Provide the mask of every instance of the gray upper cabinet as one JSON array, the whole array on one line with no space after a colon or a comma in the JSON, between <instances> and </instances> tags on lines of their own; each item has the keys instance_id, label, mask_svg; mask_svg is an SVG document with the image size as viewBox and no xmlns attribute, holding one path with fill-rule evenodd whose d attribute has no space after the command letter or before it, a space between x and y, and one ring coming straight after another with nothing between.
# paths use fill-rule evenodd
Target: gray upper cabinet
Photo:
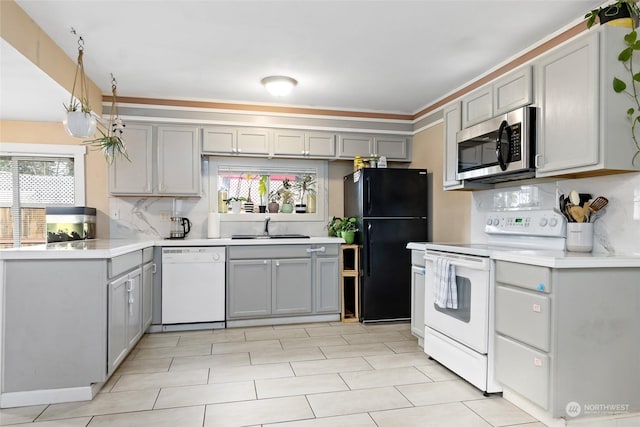
<instances>
[{"instance_id":1,"label":"gray upper cabinet","mask_svg":"<svg viewBox=\"0 0 640 427\"><path fill-rule=\"evenodd\" d=\"M347 158L352 159L356 156L368 157L375 156L375 157L384 156L391 161L411 161L410 137L391 135L344 134L338 134L338 156L341 158Z\"/></svg>"},{"instance_id":2,"label":"gray upper cabinet","mask_svg":"<svg viewBox=\"0 0 640 427\"><path fill-rule=\"evenodd\" d=\"M149 125L140 125L127 123L125 137L129 160L119 157L115 157L109 169L109 186L111 194L127 195L130 194L151 194L153 191L153 171L154 167L153 158L153 126Z\"/></svg>"},{"instance_id":3,"label":"gray upper cabinet","mask_svg":"<svg viewBox=\"0 0 640 427\"><path fill-rule=\"evenodd\" d=\"M274 134L274 147L273 154L276 156L306 157L321 158L334 158L336 154L335 141L335 134L322 132L286 131L277 130Z\"/></svg>"},{"instance_id":4,"label":"gray upper cabinet","mask_svg":"<svg viewBox=\"0 0 640 427\"><path fill-rule=\"evenodd\" d=\"M198 128L193 127L165 126L158 126L157 150L158 164L157 172L158 180L157 193L163 195L200 195L200 181L201 177L200 162L200 149Z\"/></svg>"},{"instance_id":5,"label":"gray upper cabinet","mask_svg":"<svg viewBox=\"0 0 640 427\"><path fill-rule=\"evenodd\" d=\"M456 179L457 167L458 167L456 133L461 130L460 102L455 102L444 109L444 145L443 174L443 187L446 189L454 189L461 187L461 182Z\"/></svg>"},{"instance_id":6,"label":"gray upper cabinet","mask_svg":"<svg viewBox=\"0 0 640 427\"><path fill-rule=\"evenodd\" d=\"M269 155L270 151L269 143L270 143L270 130L258 128L242 128L220 127L205 127L203 130L203 136L202 153L207 154L230 155L240 155L263 156Z\"/></svg>"},{"instance_id":7,"label":"gray upper cabinet","mask_svg":"<svg viewBox=\"0 0 640 427\"><path fill-rule=\"evenodd\" d=\"M520 107L531 104L533 101L532 66L525 66L509 73L498 79L492 84L494 111L495 116L506 113Z\"/></svg>"},{"instance_id":8,"label":"gray upper cabinet","mask_svg":"<svg viewBox=\"0 0 640 427\"><path fill-rule=\"evenodd\" d=\"M602 174L636 170L630 162L636 150L631 135L626 112L632 105L628 98L614 92L611 85L614 76L625 77L628 73L617 59L617 55L624 47L623 37L627 29L611 26L602 26L590 30L584 35L544 56L536 64L537 88L540 101L540 113L537 143L537 177L557 176L565 174ZM634 67L640 67L640 63L634 62Z\"/></svg>"},{"instance_id":9,"label":"gray upper cabinet","mask_svg":"<svg viewBox=\"0 0 640 427\"><path fill-rule=\"evenodd\" d=\"M493 92L491 86L485 86L474 91L462 99L462 127L465 128L491 118L493 117Z\"/></svg>"},{"instance_id":10,"label":"gray upper cabinet","mask_svg":"<svg viewBox=\"0 0 640 427\"><path fill-rule=\"evenodd\" d=\"M522 106L530 105L533 101L532 71L530 66L524 66L510 72L490 83L474 91L462 99L462 128L465 128Z\"/></svg>"},{"instance_id":11,"label":"gray upper cabinet","mask_svg":"<svg viewBox=\"0 0 640 427\"><path fill-rule=\"evenodd\" d=\"M164 196L199 195L201 175L200 166L200 150L198 129L194 127L174 126L159 126L155 129L150 125L128 124L126 128L126 137L127 149L130 161L120 158L115 158L109 169L109 186L111 195L153 195ZM154 129L156 134L154 140Z\"/></svg>"}]
</instances>

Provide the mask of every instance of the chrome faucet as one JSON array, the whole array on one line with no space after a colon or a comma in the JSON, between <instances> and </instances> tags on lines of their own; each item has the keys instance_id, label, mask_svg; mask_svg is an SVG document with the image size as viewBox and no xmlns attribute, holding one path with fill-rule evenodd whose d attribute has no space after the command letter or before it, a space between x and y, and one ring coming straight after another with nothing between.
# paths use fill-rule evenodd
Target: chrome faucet
<instances>
[{"instance_id":1,"label":"chrome faucet","mask_svg":"<svg viewBox=\"0 0 640 427\"><path fill-rule=\"evenodd\" d=\"M269 217L265 217L264 228L263 234L264 236L268 236L269 234L268 225L269 227L269 222L271 218Z\"/></svg>"}]
</instances>

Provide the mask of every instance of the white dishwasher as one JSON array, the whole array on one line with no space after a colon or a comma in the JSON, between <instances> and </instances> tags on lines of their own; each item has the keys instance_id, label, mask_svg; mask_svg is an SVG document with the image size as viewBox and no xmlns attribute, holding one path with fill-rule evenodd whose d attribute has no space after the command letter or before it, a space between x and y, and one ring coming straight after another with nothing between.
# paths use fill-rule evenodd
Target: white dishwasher
<instances>
[{"instance_id":1,"label":"white dishwasher","mask_svg":"<svg viewBox=\"0 0 640 427\"><path fill-rule=\"evenodd\" d=\"M224 327L225 315L225 266L226 252L224 247L164 247L162 251L162 322L164 330L171 329L163 325L190 324L201 324L200 327ZM202 325L202 323L224 322L220 325Z\"/></svg>"}]
</instances>

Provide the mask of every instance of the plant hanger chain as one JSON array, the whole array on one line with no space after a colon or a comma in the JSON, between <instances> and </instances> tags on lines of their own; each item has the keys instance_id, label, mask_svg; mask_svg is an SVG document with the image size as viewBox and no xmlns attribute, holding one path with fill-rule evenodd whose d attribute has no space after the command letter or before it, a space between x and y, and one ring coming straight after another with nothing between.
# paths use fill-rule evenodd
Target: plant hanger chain
<instances>
[{"instance_id":1,"label":"plant hanger chain","mask_svg":"<svg viewBox=\"0 0 640 427\"><path fill-rule=\"evenodd\" d=\"M84 48L84 39L79 35L78 42L78 52L77 63L69 106L74 105L74 101L76 86L78 83L78 78L79 76L79 81L80 99L79 97L81 111L88 113L91 111L88 102L88 90L84 68L83 60ZM72 26L71 31L72 34L77 35L76 31Z\"/></svg>"}]
</instances>

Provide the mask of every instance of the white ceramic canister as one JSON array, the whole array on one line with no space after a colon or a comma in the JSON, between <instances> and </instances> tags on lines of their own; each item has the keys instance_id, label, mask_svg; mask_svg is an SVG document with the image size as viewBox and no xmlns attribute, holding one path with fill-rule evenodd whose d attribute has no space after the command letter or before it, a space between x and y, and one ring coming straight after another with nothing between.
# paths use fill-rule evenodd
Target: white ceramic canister
<instances>
[{"instance_id":1,"label":"white ceramic canister","mask_svg":"<svg viewBox=\"0 0 640 427\"><path fill-rule=\"evenodd\" d=\"M591 252L593 247L593 223L579 223L567 223L566 248L568 251L577 252Z\"/></svg>"}]
</instances>

